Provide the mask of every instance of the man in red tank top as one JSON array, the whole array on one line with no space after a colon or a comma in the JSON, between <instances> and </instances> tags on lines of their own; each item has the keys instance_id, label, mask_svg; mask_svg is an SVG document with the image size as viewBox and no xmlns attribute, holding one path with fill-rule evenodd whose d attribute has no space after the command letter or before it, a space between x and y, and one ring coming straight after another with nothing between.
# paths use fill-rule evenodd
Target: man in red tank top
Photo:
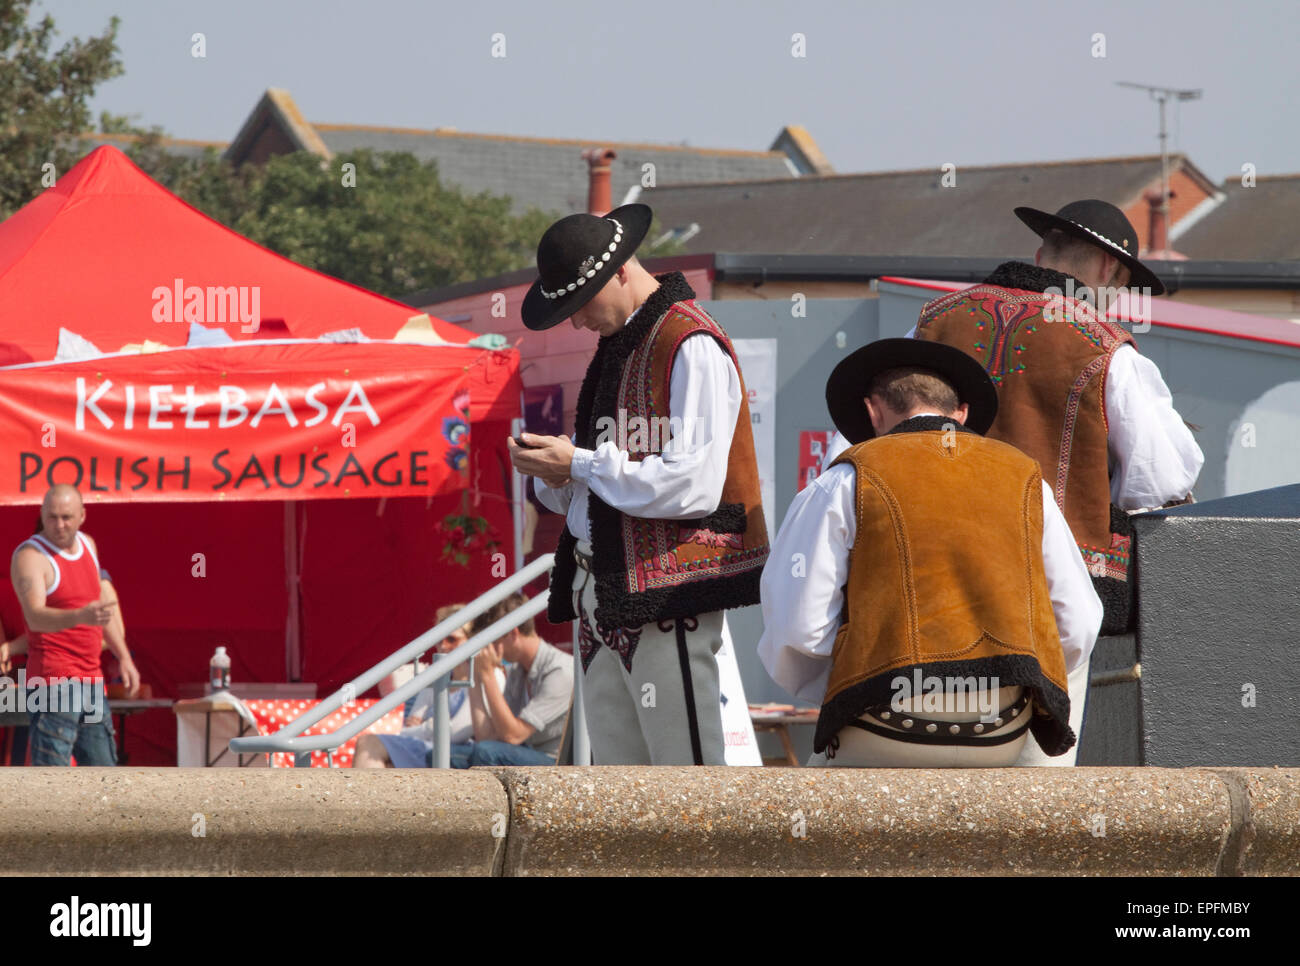
<instances>
[{"instance_id":1,"label":"man in red tank top","mask_svg":"<svg viewBox=\"0 0 1300 966\"><path fill-rule=\"evenodd\" d=\"M104 627L112 622L116 603L103 597L97 549L92 539L79 531L86 516L80 493L71 485L59 484L48 490L41 511L42 530L18 546L13 556L11 576L28 628L27 709L31 723L31 765L68 765L74 755L79 765L116 765L116 749L99 657L105 641ZM108 647L119 660L128 692L135 692L140 678L121 635L108 636Z\"/></svg>"}]
</instances>

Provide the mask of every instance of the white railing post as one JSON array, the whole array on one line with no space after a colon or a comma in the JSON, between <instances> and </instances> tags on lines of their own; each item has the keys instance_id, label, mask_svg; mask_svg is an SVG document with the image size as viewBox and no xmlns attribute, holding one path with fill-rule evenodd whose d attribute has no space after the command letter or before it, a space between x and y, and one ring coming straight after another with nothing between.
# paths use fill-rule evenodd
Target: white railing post
<instances>
[{"instance_id":1,"label":"white railing post","mask_svg":"<svg viewBox=\"0 0 1300 966\"><path fill-rule=\"evenodd\" d=\"M512 465L511 476L514 568L516 572L524 568L523 534L526 524L526 510L528 478L524 477ZM518 437L524 430L524 419L518 418L512 421L512 435Z\"/></svg>"},{"instance_id":2,"label":"white railing post","mask_svg":"<svg viewBox=\"0 0 1300 966\"><path fill-rule=\"evenodd\" d=\"M433 685L435 725L434 730L434 751L433 768L450 768L450 750L449 675L442 675L436 679Z\"/></svg>"}]
</instances>

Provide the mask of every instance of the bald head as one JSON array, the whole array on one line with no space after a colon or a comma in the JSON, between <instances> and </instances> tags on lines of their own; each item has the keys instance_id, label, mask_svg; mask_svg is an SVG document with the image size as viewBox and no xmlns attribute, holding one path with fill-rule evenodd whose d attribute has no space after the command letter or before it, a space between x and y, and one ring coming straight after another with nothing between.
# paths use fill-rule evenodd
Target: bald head
<instances>
[{"instance_id":1,"label":"bald head","mask_svg":"<svg viewBox=\"0 0 1300 966\"><path fill-rule=\"evenodd\" d=\"M83 504L79 490L71 484L62 483L53 485L47 492L43 501L43 507L47 508L57 503L70 500L76 508L81 508Z\"/></svg>"},{"instance_id":2,"label":"bald head","mask_svg":"<svg viewBox=\"0 0 1300 966\"><path fill-rule=\"evenodd\" d=\"M69 484L56 484L47 491L43 502L41 515L43 536L61 549L69 550L74 547L77 533L84 521L85 516L82 498L77 488Z\"/></svg>"}]
</instances>

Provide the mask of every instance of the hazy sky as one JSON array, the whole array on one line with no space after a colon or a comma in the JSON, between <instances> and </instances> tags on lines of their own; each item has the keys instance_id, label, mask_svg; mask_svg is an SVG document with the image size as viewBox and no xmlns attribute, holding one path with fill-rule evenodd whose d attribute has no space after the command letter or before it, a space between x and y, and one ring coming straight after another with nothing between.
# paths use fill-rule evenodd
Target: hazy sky
<instances>
[{"instance_id":1,"label":"hazy sky","mask_svg":"<svg viewBox=\"0 0 1300 966\"><path fill-rule=\"evenodd\" d=\"M1216 183L1252 162L1260 174L1300 172L1300 1L1224 3L1188 2L862 2L755 0L458 3L336 0L47 0L33 9L51 12L63 37L97 35L116 13L125 75L101 86L93 105L184 138L231 140L266 87L287 88L309 121L425 128L447 126L475 132L766 149L784 124L804 124L839 172L1158 153L1156 106L1145 93L1115 87L1118 80L1204 90L1204 97L1170 110L1171 148L1182 148ZM191 56L192 34L205 34L206 58ZM804 35L806 57L791 56L795 33ZM505 57L493 57L493 34L504 35ZM1093 57L1095 34L1104 34L1105 57Z\"/></svg>"}]
</instances>

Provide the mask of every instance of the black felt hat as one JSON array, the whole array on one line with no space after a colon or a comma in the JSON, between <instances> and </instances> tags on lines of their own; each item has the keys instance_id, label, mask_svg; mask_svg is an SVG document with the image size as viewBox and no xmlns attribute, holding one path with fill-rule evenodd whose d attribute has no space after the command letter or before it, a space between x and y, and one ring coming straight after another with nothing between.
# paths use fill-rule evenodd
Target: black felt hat
<instances>
[{"instance_id":1,"label":"black felt hat","mask_svg":"<svg viewBox=\"0 0 1300 966\"><path fill-rule=\"evenodd\" d=\"M644 204L629 204L615 209L602 217L586 214L567 215L549 227L538 244L537 259L539 277L526 294L521 311L526 328L542 331L562 322L588 302L635 252L650 227L652 210Z\"/></svg>"},{"instance_id":2,"label":"black felt hat","mask_svg":"<svg viewBox=\"0 0 1300 966\"><path fill-rule=\"evenodd\" d=\"M996 390L983 366L971 356L958 348L937 342L911 338L895 338L876 341L856 350L836 366L827 382L826 391L827 406L836 427L852 445L876 436L864 402L873 379L886 370L904 367L915 367L933 371L952 385L960 401L969 405L969 413L965 425L979 434L986 434L996 415L999 403Z\"/></svg>"},{"instance_id":3,"label":"black felt hat","mask_svg":"<svg viewBox=\"0 0 1300 966\"><path fill-rule=\"evenodd\" d=\"M1139 247L1137 235L1131 223L1119 208L1105 201L1091 199L1072 202L1063 207L1055 214L1028 207L1016 207L1013 213L1041 238L1048 230L1057 229L1098 246L1118 259L1131 270L1129 286L1149 289L1154 296L1165 293L1165 287L1158 277L1137 258Z\"/></svg>"}]
</instances>

